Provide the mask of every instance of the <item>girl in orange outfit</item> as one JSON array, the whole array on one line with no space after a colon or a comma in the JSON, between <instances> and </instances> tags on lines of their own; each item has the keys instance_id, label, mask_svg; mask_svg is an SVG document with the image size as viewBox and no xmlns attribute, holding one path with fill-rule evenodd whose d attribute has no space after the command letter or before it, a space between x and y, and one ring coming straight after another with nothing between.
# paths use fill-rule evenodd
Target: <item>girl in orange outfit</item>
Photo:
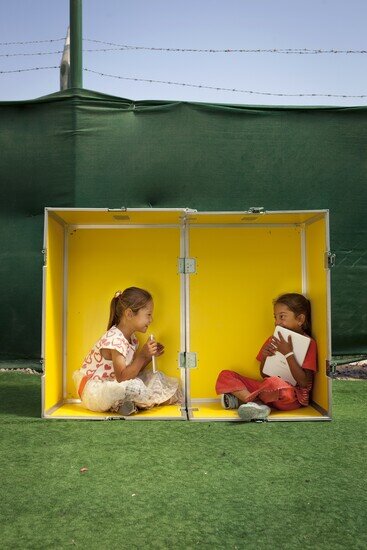
<instances>
[{"instance_id":1,"label":"girl in orange outfit","mask_svg":"<svg viewBox=\"0 0 367 550\"><path fill-rule=\"evenodd\" d=\"M273 407L279 410L293 410L309 404L309 398L312 387L314 373L317 369L317 348L315 340L311 338L311 309L309 300L300 294L289 293L279 296L274 302L274 311L275 325L280 326L310 337L311 341L303 364L299 365L294 357L291 335L286 341L280 332L275 336L269 337L262 346L257 356L257 360L260 361L260 373L263 379L262 381L252 379L230 370L224 370L219 374L216 384L217 394L222 394L221 401L225 409L238 408L238 413L241 419L248 421L256 419L266 419ZM276 350L285 356L292 374L297 383L294 387L289 383L276 376L269 377L262 373L266 358L275 354Z\"/></svg>"}]
</instances>

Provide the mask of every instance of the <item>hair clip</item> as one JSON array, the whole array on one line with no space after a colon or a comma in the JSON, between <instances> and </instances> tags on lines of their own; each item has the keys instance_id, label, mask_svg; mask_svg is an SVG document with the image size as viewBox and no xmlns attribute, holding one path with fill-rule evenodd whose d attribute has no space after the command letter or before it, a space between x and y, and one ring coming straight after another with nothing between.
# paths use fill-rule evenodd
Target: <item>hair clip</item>
<instances>
[{"instance_id":1,"label":"hair clip","mask_svg":"<svg viewBox=\"0 0 367 550\"><path fill-rule=\"evenodd\" d=\"M115 293L114 298L118 298L122 293L122 291L120 290Z\"/></svg>"}]
</instances>

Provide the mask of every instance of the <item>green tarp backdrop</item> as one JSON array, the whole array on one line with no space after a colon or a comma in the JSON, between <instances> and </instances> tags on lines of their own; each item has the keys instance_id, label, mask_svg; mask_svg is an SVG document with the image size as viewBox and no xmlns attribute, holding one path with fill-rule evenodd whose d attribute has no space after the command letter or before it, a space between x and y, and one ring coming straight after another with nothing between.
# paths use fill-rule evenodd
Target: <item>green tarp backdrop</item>
<instances>
[{"instance_id":1,"label":"green tarp backdrop","mask_svg":"<svg viewBox=\"0 0 367 550\"><path fill-rule=\"evenodd\" d=\"M245 210L253 206L262 206L269 210L295 210L330 209L331 250L336 253L336 265L332 272L332 326L333 354L367 354L367 261L366 252L367 230L366 187L367 165L367 107L268 107L152 101L132 101L83 90L69 90L31 101L0 103L1 248L0 252L1 324L0 359L40 358L41 340L43 215L45 207L187 207L202 210ZM108 259L102 258L109 270Z\"/></svg>"}]
</instances>

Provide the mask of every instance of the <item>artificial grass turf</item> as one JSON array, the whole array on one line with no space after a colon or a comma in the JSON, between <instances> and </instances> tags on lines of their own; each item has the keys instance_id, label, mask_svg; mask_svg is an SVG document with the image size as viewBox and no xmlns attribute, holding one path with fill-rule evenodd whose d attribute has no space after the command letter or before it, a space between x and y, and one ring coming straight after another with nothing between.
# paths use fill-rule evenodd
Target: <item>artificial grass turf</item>
<instances>
[{"instance_id":1,"label":"artificial grass turf","mask_svg":"<svg viewBox=\"0 0 367 550\"><path fill-rule=\"evenodd\" d=\"M69 421L40 419L40 376L0 372L0 420L2 436L0 446L2 471L0 512L3 523L1 539L2 548L43 548L133 549L142 547L156 549L226 548L289 549L364 549L367 545L366 520L366 381L333 381L333 422L207 423L147 421L135 422L113 421Z\"/></svg>"}]
</instances>

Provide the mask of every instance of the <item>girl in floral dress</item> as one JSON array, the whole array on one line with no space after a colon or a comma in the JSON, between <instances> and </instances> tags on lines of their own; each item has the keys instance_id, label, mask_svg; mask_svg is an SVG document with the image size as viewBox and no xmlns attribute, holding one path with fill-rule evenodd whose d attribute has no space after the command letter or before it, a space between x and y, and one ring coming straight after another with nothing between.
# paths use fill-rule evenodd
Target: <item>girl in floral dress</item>
<instances>
[{"instance_id":1,"label":"girl in floral dress","mask_svg":"<svg viewBox=\"0 0 367 550\"><path fill-rule=\"evenodd\" d=\"M146 333L152 319L154 305L152 296L148 291L135 287L130 287L122 292L118 291L112 299L110 307L110 317L106 333L98 340L84 360L81 368L74 372L73 378L80 398L84 407L95 412L109 411L118 412L125 416L136 412L140 409L147 409L157 405L179 403L182 398L178 379L169 377L158 371L153 373L151 369L146 368L154 356L158 357L164 353L164 345L149 338L139 350L139 344L134 332Z\"/></svg>"}]
</instances>

